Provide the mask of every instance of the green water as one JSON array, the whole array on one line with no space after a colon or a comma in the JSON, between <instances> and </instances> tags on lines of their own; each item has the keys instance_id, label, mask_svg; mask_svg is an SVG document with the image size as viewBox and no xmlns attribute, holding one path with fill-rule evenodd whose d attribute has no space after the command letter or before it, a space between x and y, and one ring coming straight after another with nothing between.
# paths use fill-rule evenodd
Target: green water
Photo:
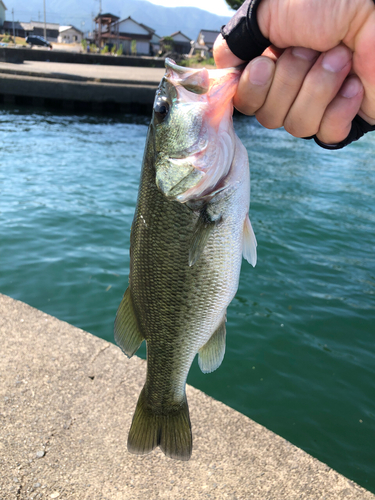
<instances>
[{"instance_id":1,"label":"green water","mask_svg":"<svg viewBox=\"0 0 375 500\"><path fill-rule=\"evenodd\" d=\"M251 218L258 242L258 263L255 269L243 262L239 291L228 311L227 353L222 366L211 375L202 375L195 361L188 378L190 383L261 423L375 493L375 345L375 164L374 159L375 133L341 152L326 152L310 142L293 139L282 130L268 131L261 128L253 118L240 117L235 120L236 130L247 148L251 162L252 190ZM0 291L111 341L114 315L127 284L129 264L129 237L148 122L148 118L126 116L121 119L29 113L7 109L0 116Z\"/></svg>"}]
</instances>

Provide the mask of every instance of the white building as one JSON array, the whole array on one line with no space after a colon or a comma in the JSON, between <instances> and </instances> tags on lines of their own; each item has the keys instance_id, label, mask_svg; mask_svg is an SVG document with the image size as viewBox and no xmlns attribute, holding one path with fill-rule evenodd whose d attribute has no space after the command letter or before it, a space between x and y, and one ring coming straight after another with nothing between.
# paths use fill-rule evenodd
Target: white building
<instances>
[{"instance_id":1,"label":"white building","mask_svg":"<svg viewBox=\"0 0 375 500\"><path fill-rule=\"evenodd\" d=\"M117 39L123 44L124 54L130 54L135 43L135 49L136 55L150 55L150 43L156 30L154 30L141 23L138 23L129 16L128 18L111 24L109 28L111 32L102 33L102 39Z\"/></svg>"},{"instance_id":2,"label":"white building","mask_svg":"<svg viewBox=\"0 0 375 500\"><path fill-rule=\"evenodd\" d=\"M174 40L171 48L172 52L175 52L181 54L188 54L191 49L191 42L190 38L185 35L180 31L173 33L168 37L164 37L160 39L160 43L162 47L166 50L166 48L171 44L170 40Z\"/></svg>"},{"instance_id":3,"label":"white building","mask_svg":"<svg viewBox=\"0 0 375 500\"><path fill-rule=\"evenodd\" d=\"M83 37L83 32L79 30L73 26L60 26L59 29L58 43L79 43L82 41Z\"/></svg>"},{"instance_id":4,"label":"white building","mask_svg":"<svg viewBox=\"0 0 375 500\"><path fill-rule=\"evenodd\" d=\"M160 49L160 39L162 38L155 33L154 33L150 42L150 48L151 46L150 54L153 55L157 55Z\"/></svg>"}]
</instances>

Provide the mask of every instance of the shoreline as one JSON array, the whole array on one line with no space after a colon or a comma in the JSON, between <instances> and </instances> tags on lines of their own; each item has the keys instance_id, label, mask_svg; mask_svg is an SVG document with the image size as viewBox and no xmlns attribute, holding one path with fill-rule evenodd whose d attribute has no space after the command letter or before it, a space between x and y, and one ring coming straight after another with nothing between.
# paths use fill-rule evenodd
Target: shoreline
<instances>
[{"instance_id":1,"label":"shoreline","mask_svg":"<svg viewBox=\"0 0 375 500\"><path fill-rule=\"evenodd\" d=\"M39 61L26 61L21 64L6 62L0 62L0 103L6 104L34 106L67 111L84 111L90 113L103 112L128 112L146 114L151 114L156 89L164 73L164 68L92 65Z\"/></svg>"}]
</instances>

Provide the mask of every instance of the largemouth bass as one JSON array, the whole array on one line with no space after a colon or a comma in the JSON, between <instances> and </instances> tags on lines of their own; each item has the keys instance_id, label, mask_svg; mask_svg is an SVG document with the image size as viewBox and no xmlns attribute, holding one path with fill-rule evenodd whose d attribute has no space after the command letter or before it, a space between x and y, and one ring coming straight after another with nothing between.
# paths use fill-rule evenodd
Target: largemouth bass
<instances>
[{"instance_id":1,"label":"largemouth bass","mask_svg":"<svg viewBox=\"0 0 375 500\"><path fill-rule=\"evenodd\" d=\"M250 179L247 152L234 131L232 120L233 108L232 102L241 71L234 68L222 70L193 69L183 68L166 59L166 72L156 93L151 124L148 131L137 204L130 237L130 267L129 284L118 310L115 322L115 340L128 357L132 357L145 339L147 346L147 377L139 398L128 437L128 451L137 454L147 454L159 445L167 457L188 461L192 452L191 427L185 389L188 372L197 352L200 369L205 373L211 372L220 366L224 356L226 311L237 290L242 256L254 266L256 262L256 241L248 215L250 199Z\"/></svg>"}]
</instances>

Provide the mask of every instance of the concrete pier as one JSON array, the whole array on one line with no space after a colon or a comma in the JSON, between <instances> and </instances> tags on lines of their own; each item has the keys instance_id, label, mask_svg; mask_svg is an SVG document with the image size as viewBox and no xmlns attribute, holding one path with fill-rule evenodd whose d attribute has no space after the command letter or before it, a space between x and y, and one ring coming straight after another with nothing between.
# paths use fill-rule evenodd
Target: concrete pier
<instances>
[{"instance_id":1,"label":"concrete pier","mask_svg":"<svg viewBox=\"0 0 375 500\"><path fill-rule=\"evenodd\" d=\"M85 111L89 112L108 111L150 113L156 89L164 73L164 68L134 67L60 63L40 61L26 61L21 64L5 62L0 62L0 102L19 105L42 106L69 111Z\"/></svg>"},{"instance_id":2,"label":"concrete pier","mask_svg":"<svg viewBox=\"0 0 375 500\"><path fill-rule=\"evenodd\" d=\"M129 361L117 347L27 305L0 294L0 500L40 499L95 500L159 499L188 500L214 499L245 500L375 500L375 496L252 420L189 386L187 390L194 438L193 454L189 463L169 460L158 450L146 456L140 457L129 454L126 449L127 434L137 399L145 378L145 362L135 357Z\"/></svg>"}]
</instances>

